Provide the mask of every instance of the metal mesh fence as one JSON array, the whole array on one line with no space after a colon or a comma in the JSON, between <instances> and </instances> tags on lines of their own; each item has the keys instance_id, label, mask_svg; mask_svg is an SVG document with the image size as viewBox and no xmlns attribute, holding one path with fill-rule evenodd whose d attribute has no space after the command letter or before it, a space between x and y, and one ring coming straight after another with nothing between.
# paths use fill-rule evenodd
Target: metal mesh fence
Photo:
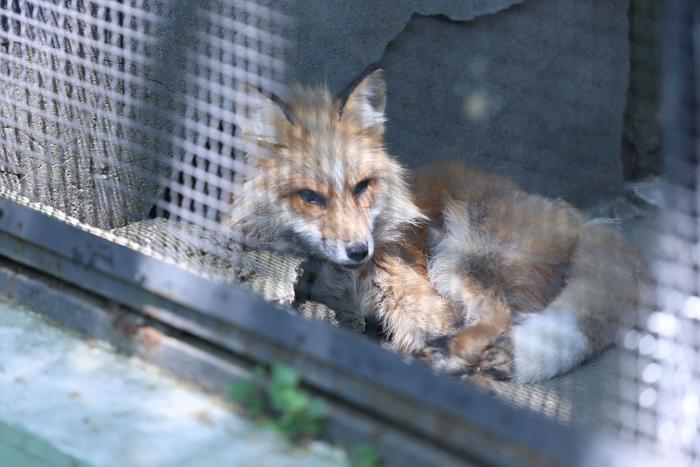
<instances>
[{"instance_id":1,"label":"metal mesh fence","mask_svg":"<svg viewBox=\"0 0 700 467\"><path fill-rule=\"evenodd\" d=\"M284 16L256 2L49 2L9 2L2 3L2 118L3 122L2 185L7 192L52 208L82 224L126 238L161 257L221 279L235 280L251 275L248 265L231 266L234 255L219 238L221 217L231 212L231 198L237 186L234 174L246 170L239 157L244 145L236 131L242 113L236 113L237 82L246 82L267 92L279 91L283 62L275 57L287 46L283 34L288 22ZM258 275L288 275L291 262L254 253L251 262L260 258ZM290 291L276 290L274 284L253 285L269 297L290 301Z\"/></svg>"},{"instance_id":2,"label":"metal mesh fence","mask_svg":"<svg viewBox=\"0 0 700 467\"><path fill-rule=\"evenodd\" d=\"M0 0L0 189L3 196L64 219L77 226L218 281L240 284L274 301L313 317L370 334L354 305L337 297L320 300L313 282L314 266L302 256L271 251L253 237L235 237L222 222L232 214L232 200L241 194L243 177L252 170L249 157L265 157L265 150L242 138L240 127L251 124L242 82L269 94L284 95L286 80L285 63L293 48L294 20L267 2L248 0L198 2L138 0L100 1L38 1ZM643 287L642 311L621 326L617 347L570 374L536 385L497 384L496 391L506 400L591 431L601 427L614 438L632 442L643 450L671 457L680 465L698 463L700 406L700 319L697 192L698 121L697 116L700 10L691 1L673 0L664 13L655 2L633 1L631 10L632 73L627 111L623 161L628 179L634 181L623 196L598 207L596 214L623 218L623 230L644 255L651 279ZM665 103L663 145L665 186L663 216L653 206L662 204L658 178L639 179L659 171L656 116L661 78ZM659 52L660 22L663 13L664 48Z\"/></svg>"}]
</instances>

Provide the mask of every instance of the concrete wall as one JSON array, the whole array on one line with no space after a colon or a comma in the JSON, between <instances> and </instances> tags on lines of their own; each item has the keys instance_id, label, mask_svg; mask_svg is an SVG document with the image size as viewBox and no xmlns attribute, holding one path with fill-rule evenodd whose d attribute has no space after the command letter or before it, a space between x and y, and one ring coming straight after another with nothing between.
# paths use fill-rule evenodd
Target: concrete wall
<instances>
[{"instance_id":1,"label":"concrete wall","mask_svg":"<svg viewBox=\"0 0 700 467\"><path fill-rule=\"evenodd\" d=\"M641 179L653 174L660 174L662 170L661 153L661 136L659 114L661 95L661 22L663 3L656 0L632 0L630 10L630 32L631 62L630 81L625 118L625 128L623 138L623 171L627 179Z\"/></svg>"},{"instance_id":2,"label":"concrete wall","mask_svg":"<svg viewBox=\"0 0 700 467\"><path fill-rule=\"evenodd\" d=\"M12 53L23 63L0 64L0 70L17 82L2 83L0 91L7 99L0 113L10 123L0 133L10 145L0 150L7 167L0 171L0 186L21 192L91 224L109 229L146 217L151 206L162 193L173 161L190 164L196 148L211 144L206 128L230 128L232 118L215 114L235 108L232 97L216 89L231 89L241 73L261 74L274 80L328 85L338 92L371 62L382 61L387 71L389 93L387 143L390 151L411 167L446 156L516 178L526 189L588 205L622 189L621 144L630 65L628 15L629 0L342 0L172 1L164 4L143 0L139 7L159 20L135 19L134 41L123 42L132 49L122 63L114 59L103 66L99 52L83 58L75 44L59 49L49 47L51 35L43 35L42 54L29 54L33 46L18 44L16 35L29 42L28 29L13 30ZM51 84L59 98L74 103L74 89L85 87L89 92L82 100L83 111L65 104L46 110L41 98ZM117 63L135 77L133 87L105 78L100 73ZM288 46L272 50L254 35L261 29L288 38ZM265 54L281 59L285 71L264 71ZM73 83L62 87L45 80L38 84L39 71ZM100 20L129 26L130 18L123 21L103 8ZM68 34L78 26L63 21L49 26ZM631 114L638 120L651 111L638 105ZM85 76L73 74L74 62L85 68ZM649 134L643 128L631 136L638 141ZM203 184L196 180L191 187L201 192ZM221 85L203 84L197 76ZM258 41L262 56L248 57L255 54ZM47 50L57 57L42 56Z\"/></svg>"},{"instance_id":3,"label":"concrete wall","mask_svg":"<svg viewBox=\"0 0 700 467\"><path fill-rule=\"evenodd\" d=\"M411 167L439 157L460 158L471 164L514 177L527 188L551 196L562 196L583 206L620 189L622 180L621 145L629 67L627 0L419 1L404 0L382 1L307 0L270 2L270 6L286 13L292 19L288 34L292 44L285 58L288 78L308 84L326 83L338 91L370 62L379 60L386 66L389 92L387 140L390 150Z\"/></svg>"}]
</instances>

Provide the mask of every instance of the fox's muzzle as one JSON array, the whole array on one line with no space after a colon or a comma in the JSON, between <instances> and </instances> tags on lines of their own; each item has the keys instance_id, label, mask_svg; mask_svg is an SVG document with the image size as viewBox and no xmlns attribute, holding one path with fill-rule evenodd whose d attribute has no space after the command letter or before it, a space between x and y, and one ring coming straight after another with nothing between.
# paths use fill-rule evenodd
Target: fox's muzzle
<instances>
[{"instance_id":1,"label":"fox's muzzle","mask_svg":"<svg viewBox=\"0 0 700 467\"><path fill-rule=\"evenodd\" d=\"M369 251L368 247L366 243L359 243L346 247L346 253L349 259L356 261L362 261L369 255Z\"/></svg>"}]
</instances>

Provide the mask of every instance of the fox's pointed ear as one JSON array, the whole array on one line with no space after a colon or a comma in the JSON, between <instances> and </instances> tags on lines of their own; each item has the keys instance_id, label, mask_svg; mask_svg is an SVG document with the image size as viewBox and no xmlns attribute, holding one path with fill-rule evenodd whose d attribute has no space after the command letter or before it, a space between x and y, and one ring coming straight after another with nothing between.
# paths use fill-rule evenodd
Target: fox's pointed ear
<instances>
[{"instance_id":1,"label":"fox's pointed ear","mask_svg":"<svg viewBox=\"0 0 700 467\"><path fill-rule=\"evenodd\" d=\"M294 124L293 116L289 107L286 103L274 94L266 95L259 89L243 82L239 87L240 102L237 109L244 118L242 125L243 135L256 141L271 144L279 144L281 137L280 130L284 124Z\"/></svg>"},{"instance_id":2,"label":"fox's pointed ear","mask_svg":"<svg viewBox=\"0 0 700 467\"><path fill-rule=\"evenodd\" d=\"M339 97L340 103L340 118L354 120L361 128L380 135L384 132L386 98L386 87L383 70L376 64L372 64L363 71L348 87Z\"/></svg>"}]
</instances>

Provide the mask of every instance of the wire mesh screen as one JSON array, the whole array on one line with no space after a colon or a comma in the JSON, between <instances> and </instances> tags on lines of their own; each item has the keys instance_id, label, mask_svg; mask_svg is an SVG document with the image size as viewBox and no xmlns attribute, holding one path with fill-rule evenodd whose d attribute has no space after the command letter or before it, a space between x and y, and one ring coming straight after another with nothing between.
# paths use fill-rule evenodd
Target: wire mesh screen
<instances>
[{"instance_id":1,"label":"wire mesh screen","mask_svg":"<svg viewBox=\"0 0 700 467\"><path fill-rule=\"evenodd\" d=\"M637 401L639 405L638 430L658 442L664 457L681 465L695 465L700 458L700 370L699 361L700 342L698 252L698 159L700 148L698 111L700 48L700 9L697 2L672 1L666 5L664 23L664 71L663 93L664 145L665 207L652 255L652 276L656 286L655 307L646 322L646 333L640 336L634 335L629 346L640 355L642 388Z\"/></svg>"},{"instance_id":2,"label":"wire mesh screen","mask_svg":"<svg viewBox=\"0 0 700 467\"><path fill-rule=\"evenodd\" d=\"M217 257L232 257L217 239L222 217L230 213L236 182L234 174L246 170L239 157L244 146L236 129L241 116L236 111L237 84L243 82L267 92L279 91L283 63L277 57L286 46L284 32L289 23L283 15L255 2L62 2L7 1L0 4L2 36L2 187L10 192L56 210L83 225L98 228L100 233L112 232L153 253L221 279L247 273L244 267L233 274ZM278 292L270 289L269 298Z\"/></svg>"},{"instance_id":3,"label":"wire mesh screen","mask_svg":"<svg viewBox=\"0 0 700 467\"><path fill-rule=\"evenodd\" d=\"M274 67L272 44L268 48L268 62L264 62L265 44L275 42L272 37L246 37L245 30L234 33L235 15L249 17L258 14L250 5L224 12L184 5L179 12L176 4L145 3L133 7L117 1L104 4L89 2L6 2L3 18L4 41L4 94L13 107L5 107L3 117L14 125L5 127L8 184L18 193L53 206L83 222L109 230L145 218L172 174L171 198L182 201L168 206L173 214L211 226L219 205L210 199L211 209L204 209L204 198L232 188L224 182L234 163L232 158L217 158L216 167L207 165L207 151L219 154L217 145L233 147L233 125L210 121L213 108L221 119L226 111L232 112L232 88L236 73L240 77L248 73L269 83ZM193 177L198 176L204 182L211 173L211 188L194 190ZM211 79L211 62L227 63L230 68L216 66L217 80ZM210 80L213 85L202 87L196 80ZM215 48L210 37L219 37ZM263 28L254 34L263 36Z\"/></svg>"},{"instance_id":4,"label":"wire mesh screen","mask_svg":"<svg viewBox=\"0 0 700 467\"><path fill-rule=\"evenodd\" d=\"M259 242L255 232L234 232L228 226L237 215L233 201L248 194L242 184L256 170L250 160L269 157L270 146L244 138L241 127L260 125L250 93L285 97L289 76L299 76L294 41L317 37L307 31L309 17L328 18L331 7L298 8L286 1L284 12L272 2L248 0L186 1L121 0L115 1L38 1L0 0L0 188L2 195L64 219L80 227L219 281L239 284L308 317L320 318L382 340L387 331L367 324L358 307L331 279L318 285L318 263L301 254L276 251ZM570 373L538 384L493 383L492 389L506 401L538 411L565 423L597 431L601 426L613 437L688 464L698 462L698 421L700 417L700 303L698 282L697 156L699 151L697 110L700 10L690 1L673 0L665 18L656 1L634 0L625 12L629 21L631 67L626 111L614 125L625 126L621 154L609 154L600 165L582 166L608 180L616 166L629 184L594 197L597 203L587 214L621 219L621 230L643 254L650 280L642 288L642 310L620 323L616 346ZM411 78L390 73L413 62L400 60L415 38L443 37L429 28L445 26L458 38L461 27L439 15L437 20L416 15L385 49L388 83ZM531 141L548 124L557 131L557 147L567 144L568 131L584 133L588 127L574 115L572 124L549 121L534 99L528 109L538 118L537 133L527 133L517 148L548 147L548 141ZM465 92L464 112L481 116L494 112L492 131L508 112L487 99L499 83L495 80L477 93ZM661 78L666 102L664 144L666 191L664 215L659 216L661 163L657 114ZM535 68L555 82L556 92L572 92L557 77L571 68L562 54ZM520 164L519 171L543 169L531 179L540 181L568 164L564 156L557 167L538 161ZM615 80L580 71L581 92L603 89ZM408 135L413 117L395 116L407 125L389 145L416 152ZM497 78L522 89L542 84L532 77L524 84L504 73ZM484 60L465 65L466 74L484 76L488 70ZM585 59L612 65L613 52L603 58L582 46ZM506 26L515 30L522 25L511 18L528 11L526 7L513 7ZM388 110L419 107L409 100L389 100ZM602 40L615 35L614 25L592 29ZM489 20L497 24L499 12L469 32L492 31ZM317 193L297 192L309 204L322 204ZM588 112L596 106L577 97L569 102ZM666 49L659 48L661 17L665 22ZM518 123L498 129L504 135L518 132ZM490 131L481 119L472 126ZM505 59L499 62L503 69L514 64ZM433 121L426 133L441 125ZM483 43L499 42L490 35ZM361 45L363 38L347 37ZM480 148L464 148L470 155ZM310 178L317 168L307 167Z\"/></svg>"}]
</instances>

